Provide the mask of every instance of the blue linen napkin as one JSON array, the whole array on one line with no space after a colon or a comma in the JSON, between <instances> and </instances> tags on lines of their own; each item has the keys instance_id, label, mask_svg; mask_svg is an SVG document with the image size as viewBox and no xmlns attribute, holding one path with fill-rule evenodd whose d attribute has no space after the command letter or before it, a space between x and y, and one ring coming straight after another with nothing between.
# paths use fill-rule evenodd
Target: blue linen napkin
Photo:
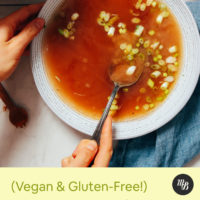
<instances>
[{"instance_id":1,"label":"blue linen napkin","mask_svg":"<svg viewBox=\"0 0 200 200\"><path fill-rule=\"evenodd\" d=\"M110 167L181 167L183 166L200 153L200 79L197 86L197 87L192 97L188 103L182 111L171 121L169 123L158 130L152 133L142 137L134 139L121 141L118 144L114 152L110 165ZM195 18L197 23L200 31L200 2L188 2L187 4L192 12Z\"/></svg>"}]
</instances>

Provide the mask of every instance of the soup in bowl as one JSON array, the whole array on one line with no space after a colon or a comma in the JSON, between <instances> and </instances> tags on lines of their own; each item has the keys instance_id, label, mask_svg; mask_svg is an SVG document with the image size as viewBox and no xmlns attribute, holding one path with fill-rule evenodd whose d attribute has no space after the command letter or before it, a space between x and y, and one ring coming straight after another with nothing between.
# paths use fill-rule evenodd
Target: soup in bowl
<instances>
[{"instance_id":1,"label":"soup in bowl","mask_svg":"<svg viewBox=\"0 0 200 200\"><path fill-rule=\"evenodd\" d=\"M183 85L179 85L184 82L183 74L188 80L185 82L189 83L189 75L185 73L187 56L184 51L190 48L187 44L186 36L190 37L186 31L186 25L189 26L187 22L180 21L180 16L184 13L178 13L174 12L168 1L150 0L109 0L105 1L95 0L70 0L55 3L52 14L48 16L47 26L43 32L39 37L37 42L40 42L40 50L39 57L42 61L45 85L48 84L49 90L52 94L47 101L47 95L42 95L46 102L54 98L59 104L51 103L54 111L63 119L62 115L65 115L65 121L74 127L86 133L91 134L106 105L114 85L110 79L108 72L111 66L123 63L130 66L132 75L137 67L144 66L144 71L137 83L132 86L121 89L117 95L111 107L110 113L115 121L116 133L119 139L136 136L147 133L159 127L174 117L177 113L184 105L191 95L197 81L196 74L192 74L195 78L190 82L191 87L181 105L177 106L177 99L183 91ZM189 12L182 2L181 5L191 19L190 26L194 22ZM174 9L178 9L178 2L174 0ZM195 24L192 25L195 31L191 34L196 34L197 32ZM46 11L50 3L47 2ZM34 43L33 49L38 47ZM173 109L173 115L169 112ZM45 13L45 6L42 12ZM168 118L165 117L167 111Z\"/></svg>"},{"instance_id":2,"label":"soup in bowl","mask_svg":"<svg viewBox=\"0 0 200 200\"><path fill-rule=\"evenodd\" d=\"M96 119L99 119L105 107L110 94L113 88L113 83L109 77L108 70L111 65L125 62L134 67L134 60L140 60L140 65L145 65L144 71L139 81L131 87L123 88L117 96L111 108L111 113L116 121L128 120L148 114L151 110L155 109L160 103L166 99L175 83L181 67L182 41L180 28L173 15L164 3L157 1L147 1L146 3L136 0L110 0L106 1L92 0L75 0L63 5L57 12L48 25L45 34L43 54L49 79L61 98L67 103L83 114Z\"/></svg>"}]
</instances>

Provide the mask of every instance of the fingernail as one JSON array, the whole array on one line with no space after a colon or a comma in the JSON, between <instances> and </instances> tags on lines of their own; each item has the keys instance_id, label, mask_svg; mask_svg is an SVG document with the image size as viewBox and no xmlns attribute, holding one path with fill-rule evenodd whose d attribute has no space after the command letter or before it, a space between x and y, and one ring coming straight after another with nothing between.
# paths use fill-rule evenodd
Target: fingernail
<instances>
[{"instance_id":1,"label":"fingernail","mask_svg":"<svg viewBox=\"0 0 200 200\"><path fill-rule=\"evenodd\" d=\"M68 165L69 161L69 159L68 158L64 158L62 161L62 166L64 166Z\"/></svg>"},{"instance_id":2,"label":"fingernail","mask_svg":"<svg viewBox=\"0 0 200 200\"><path fill-rule=\"evenodd\" d=\"M37 27L35 28L42 29L44 25L44 20L42 19L39 19L35 20L34 25Z\"/></svg>"},{"instance_id":3,"label":"fingernail","mask_svg":"<svg viewBox=\"0 0 200 200\"><path fill-rule=\"evenodd\" d=\"M97 149L97 145L95 141L91 141L87 146L88 149L92 151L95 151Z\"/></svg>"}]
</instances>

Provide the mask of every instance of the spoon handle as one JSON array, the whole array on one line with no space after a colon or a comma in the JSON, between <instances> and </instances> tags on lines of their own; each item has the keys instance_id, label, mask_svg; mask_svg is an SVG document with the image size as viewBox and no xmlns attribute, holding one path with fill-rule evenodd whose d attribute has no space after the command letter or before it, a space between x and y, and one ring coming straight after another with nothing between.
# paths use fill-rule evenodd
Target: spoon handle
<instances>
[{"instance_id":1,"label":"spoon handle","mask_svg":"<svg viewBox=\"0 0 200 200\"><path fill-rule=\"evenodd\" d=\"M12 109L14 107L15 103L14 102L9 95L6 90L0 82L0 97L5 104L8 108L8 109Z\"/></svg>"},{"instance_id":2,"label":"spoon handle","mask_svg":"<svg viewBox=\"0 0 200 200\"><path fill-rule=\"evenodd\" d=\"M113 90L109 100L102 116L93 134L92 139L96 141L99 145L100 141L100 139L102 128L107 117L111 107L112 103L115 98L116 95L120 88L121 87L116 84L114 89Z\"/></svg>"}]
</instances>

